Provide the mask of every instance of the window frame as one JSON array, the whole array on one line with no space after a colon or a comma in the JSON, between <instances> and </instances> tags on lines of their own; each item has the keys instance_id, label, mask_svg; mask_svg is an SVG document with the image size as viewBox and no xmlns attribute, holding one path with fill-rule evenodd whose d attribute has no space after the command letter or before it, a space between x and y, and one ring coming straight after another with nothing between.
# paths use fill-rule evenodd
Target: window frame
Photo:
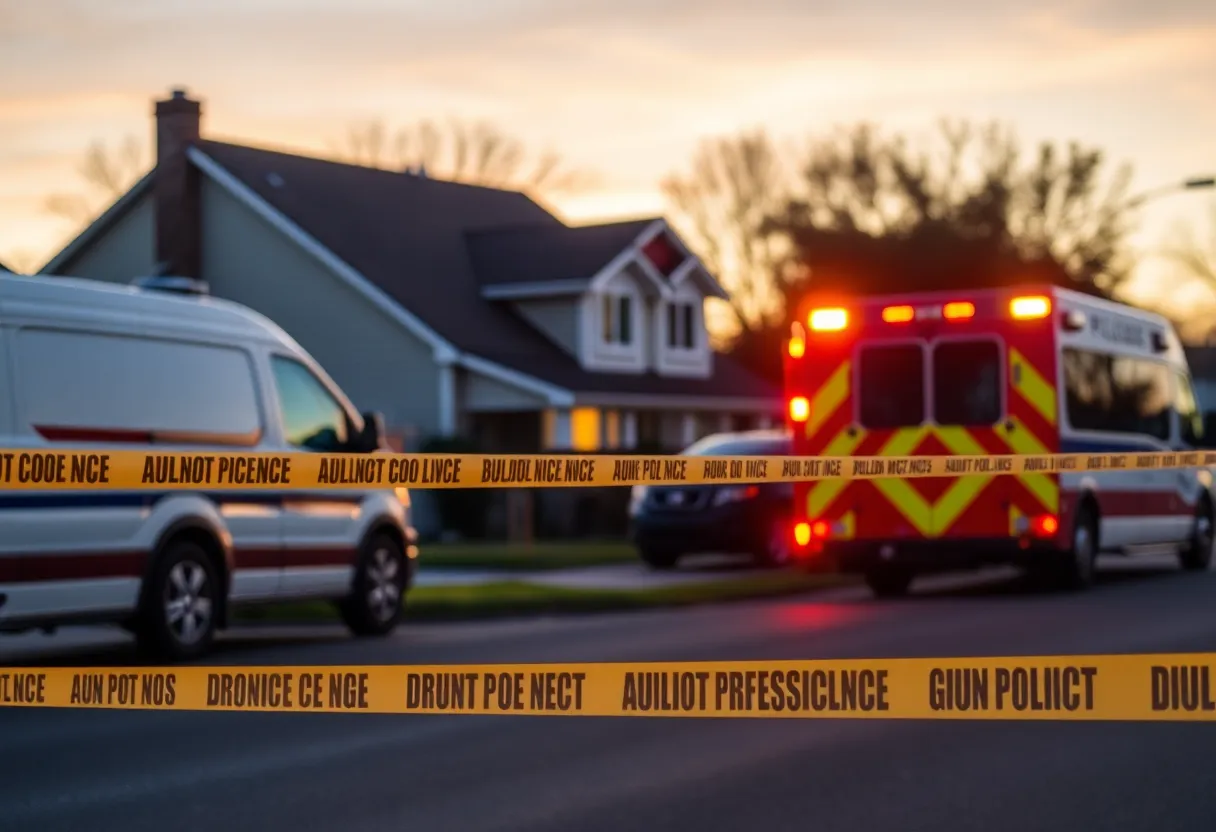
<instances>
[{"instance_id":1,"label":"window frame","mask_svg":"<svg viewBox=\"0 0 1216 832\"><path fill-rule=\"evenodd\" d=\"M306 453L343 453L341 449L333 451L319 451L291 443L287 435L283 400L275 371L275 362L281 361L302 367L306 372L336 404L345 421L346 439L341 447L345 448L356 438L362 429L361 420L355 419L343 396L318 370L299 356L284 352L272 351L268 355L268 368L270 375L270 381L275 397L279 436L284 446Z\"/></svg>"},{"instance_id":2,"label":"window frame","mask_svg":"<svg viewBox=\"0 0 1216 832\"><path fill-rule=\"evenodd\" d=\"M633 294L606 292L600 296L600 318L601 342L608 347L632 349L636 341L637 306ZM627 309L629 314L623 314Z\"/></svg>"},{"instance_id":3,"label":"window frame","mask_svg":"<svg viewBox=\"0 0 1216 832\"><path fill-rule=\"evenodd\" d=\"M59 323L16 322L0 329L7 348L7 369L14 394L8 410L14 430L35 431L30 405L37 400L27 374L28 367L23 360L22 334L53 335L63 338L79 337L143 345L154 350L158 347L179 347L207 351L239 357L253 408L254 426L251 431L215 430L213 425L199 430L159 423L146 427L133 428L126 422L120 427L97 427L96 431L146 435L148 439L133 443L157 445L248 448L256 447L266 435L270 421L258 367L257 353L244 344L210 339L189 334L177 336L159 331L144 333L103 325L64 326ZM133 444L123 439L119 444Z\"/></svg>"},{"instance_id":4,"label":"window frame","mask_svg":"<svg viewBox=\"0 0 1216 832\"><path fill-rule=\"evenodd\" d=\"M867 431L878 430L896 431L923 426L928 422L929 398L925 393L926 381L931 371L929 342L925 338L906 337L901 338L876 340L858 344L853 352L852 382L855 393L852 397L854 423ZM863 382L862 369L862 353L868 349L882 349L894 347L915 347L921 352L921 381L922 395L921 420L913 425L903 425L892 427L872 427L867 425L862 417Z\"/></svg>"},{"instance_id":5,"label":"window frame","mask_svg":"<svg viewBox=\"0 0 1216 832\"><path fill-rule=\"evenodd\" d=\"M1008 376L1008 360L1005 342L999 335L982 333L970 334L959 333L936 337L928 343L926 377L930 394L926 402L926 422L940 427L989 428L1001 424L1008 416ZM944 424L938 419L937 406L936 350L943 344L972 343L985 342L994 344L997 349L997 375L996 382L998 394L998 411L996 419L989 423L981 423L965 425Z\"/></svg>"},{"instance_id":6,"label":"window frame","mask_svg":"<svg viewBox=\"0 0 1216 832\"><path fill-rule=\"evenodd\" d=\"M1094 349L1082 346L1066 345L1059 352L1059 379L1061 391L1063 417L1070 431L1120 439L1136 438L1166 445L1176 436L1175 424L1178 368L1175 364L1153 357L1108 350ZM1103 357L1113 361L1129 361L1157 368L1165 374L1169 387L1169 396L1166 406L1167 419L1165 436L1138 430L1132 431L1078 427L1073 420L1073 414L1069 405L1068 365L1066 357L1069 352ZM1112 386L1114 376L1112 371Z\"/></svg>"},{"instance_id":7,"label":"window frame","mask_svg":"<svg viewBox=\"0 0 1216 832\"><path fill-rule=\"evenodd\" d=\"M1205 426L1204 412L1196 395L1193 381L1187 371L1174 366L1172 409L1177 421L1176 435L1180 441L1187 443L1190 447L1195 449L1202 448L1207 440ZM1197 436L1193 434L1188 435L1184 427L1186 418L1179 407L1179 400L1184 389L1189 393L1191 404L1194 408L1192 418L1192 429L1197 424L1199 432Z\"/></svg>"},{"instance_id":8,"label":"window frame","mask_svg":"<svg viewBox=\"0 0 1216 832\"><path fill-rule=\"evenodd\" d=\"M697 302L693 300L676 300L666 304L666 346L669 351L693 352L700 348L702 340L699 336Z\"/></svg>"}]
</instances>

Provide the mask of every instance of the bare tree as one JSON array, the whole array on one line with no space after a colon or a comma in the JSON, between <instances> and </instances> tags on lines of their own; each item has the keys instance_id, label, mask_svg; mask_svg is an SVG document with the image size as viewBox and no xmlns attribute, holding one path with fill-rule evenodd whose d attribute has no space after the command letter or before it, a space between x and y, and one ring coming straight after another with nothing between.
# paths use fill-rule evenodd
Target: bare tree
<instances>
[{"instance_id":1,"label":"bare tree","mask_svg":"<svg viewBox=\"0 0 1216 832\"><path fill-rule=\"evenodd\" d=\"M800 264L814 271L816 257L812 239L831 234L861 234L869 237L940 238L943 232L967 242L975 251L1010 257L1022 263L1054 264L1074 285L1108 294L1127 277L1131 263L1123 246L1129 213L1126 196L1131 170L1125 166L1105 178L1102 151L1071 143L1063 148L1048 141L1040 144L1034 157L1024 164L1014 132L999 123L982 125L944 120L939 125L936 146L915 148L906 137L885 137L870 124L856 125L826 140L812 142L804 158L801 193L769 228L793 237Z\"/></svg>"},{"instance_id":2,"label":"bare tree","mask_svg":"<svg viewBox=\"0 0 1216 832\"><path fill-rule=\"evenodd\" d=\"M712 274L721 279L731 295L730 304L734 326L742 331L764 326L780 309L781 297L777 287L779 265L783 258L778 239L763 230L771 217L783 209L790 199L790 172L780 151L764 130L755 129L733 137L720 137L702 141L687 172L669 175L661 182L661 189L674 210L673 223Z\"/></svg>"},{"instance_id":3,"label":"bare tree","mask_svg":"<svg viewBox=\"0 0 1216 832\"><path fill-rule=\"evenodd\" d=\"M1175 234L1176 241L1166 249L1166 255L1183 267L1189 275L1205 283L1212 291L1216 292L1216 200L1209 207L1209 223L1208 238L1206 242L1198 240L1193 229L1187 225L1179 226Z\"/></svg>"},{"instance_id":4,"label":"bare tree","mask_svg":"<svg viewBox=\"0 0 1216 832\"><path fill-rule=\"evenodd\" d=\"M380 119L351 126L345 141L337 150L340 157L356 164L389 169L424 171L429 175L452 181L541 193L570 192L587 186L595 180L588 172L565 168L558 153L547 152L536 155L529 153L524 143L488 122L451 119L442 122L423 118L392 133Z\"/></svg>"},{"instance_id":5,"label":"bare tree","mask_svg":"<svg viewBox=\"0 0 1216 832\"><path fill-rule=\"evenodd\" d=\"M105 207L114 201L133 185L148 167L143 146L133 137L129 137L112 149L99 140L91 144L78 168L78 172L84 183L83 192L52 195L46 199L45 208L48 212L66 219L79 226L90 221Z\"/></svg>"}]
</instances>

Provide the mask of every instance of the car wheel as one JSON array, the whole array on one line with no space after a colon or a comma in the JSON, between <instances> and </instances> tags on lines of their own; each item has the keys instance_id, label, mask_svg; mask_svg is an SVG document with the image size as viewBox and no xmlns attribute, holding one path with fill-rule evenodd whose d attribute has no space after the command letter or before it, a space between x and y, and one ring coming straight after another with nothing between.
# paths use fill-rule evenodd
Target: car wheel
<instances>
[{"instance_id":1,"label":"car wheel","mask_svg":"<svg viewBox=\"0 0 1216 832\"><path fill-rule=\"evenodd\" d=\"M383 636L393 631L403 617L406 573L405 557L401 546L391 535L377 533L367 541L360 556L351 593L340 605L342 617L349 630L356 636Z\"/></svg>"},{"instance_id":2,"label":"car wheel","mask_svg":"<svg viewBox=\"0 0 1216 832\"><path fill-rule=\"evenodd\" d=\"M641 558L652 570L669 570L675 568L678 564L681 555L671 549L644 547L639 550Z\"/></svg>"},{"instance_id":3,"label":"car wheel","mask_svg":"<svg viewBox=\"0 0 1216 832\"><path fill-rule=\"evenodd\" d=\"M141 651L157 659L175 661L196 657L206 652L214 640L221 589L217 570L209 553L195 541L179 540L170 543L157 560L145 587L136 634Z\"/></svg>"},{"instance_id":4,"label":"car wheel","mask_svg":"<svg viewBox=\"0 0 1216 832\"><path fill-rule=\"evenodd\" d=\"M872 570L865 575L866 583L875 597L880 598L895 598L907 595L914 577L910 571L893 567L885 567Z\"/></svg>"},{"instance_id":5,"label":"car wheel","mask_svg":"<svg viewBox=\"0 0 1216 832\"><path fill-rule=\"evenodd\" d=\"M1191 539L1179 553L1180 562L1183 568L1189 571L1206 571L1210 565L1214 540L1213 535L1214 520L1212 503L1205 496L1198 505Z\"/></svg>"},{"instance_id":6,"label":"car wheel","mask_svg":"<svg viewBox=\"0 0 1216 832\"><path fill-rule=\"evenodd\" d=\"M759 546L753 556L758 565L773 568L779 568L788 565L791 557L788 522L780 517L771 521L764 542Z\"/></svg>"},{"instance_id":7,"label":"car wheel","mask_svg":"<svg viewBox=\"0 0 1216 832\"><path fill-rule=\"evenodd\" d=\"M1058 585L1063 589L1073 591L1083 590L1094 583L1096 576L1096 562L1098 546L1098 523L1096 514L1090 507L1084 506L1079 511L1075 521L1072 540L1066 559L1060 566Z\"/></svg>"}]
</instances>

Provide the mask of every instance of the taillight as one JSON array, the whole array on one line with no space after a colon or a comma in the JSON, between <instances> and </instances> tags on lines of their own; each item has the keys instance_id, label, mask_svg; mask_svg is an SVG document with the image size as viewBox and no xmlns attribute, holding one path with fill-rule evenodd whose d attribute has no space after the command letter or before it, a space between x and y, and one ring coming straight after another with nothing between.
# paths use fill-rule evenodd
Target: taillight
<instances>
[{"instance_id":1,"label":"taillight","mask_svg":"<svg viewBox=\"0 0 1216 832\"><path fill-rule=\"evenodd\" d=\"M811 524L811 534L812 538L824 539L828 537L830 531L830 527L827 521L819 520Z\"/></svg>"},{"instance_id":2,"label":"taillight","mask_svg":"<svg viewBox=\"0 0 1216 832\"><path fill-rule=\"evenodd\" d=\"M885 307L882 311L882 318L885 323L905 323L913 320L915 314L913 306L908 305Z\"/></svg>"},{"instance_id":3,"label":"taillight","mask_svg":"<svg viewBox=\"0 0 1216 832\"><path fill-rule=\"evenodd\" d=\"M1053 515L1047 514L1034 517L1031 523L1031 532L1033 536L1041 538L1047 538L1054 537L1059 529L1059 522L1057 517Z\"/></svg>"},{"instance_id":4,"label":"taillight","mask_svg":"<svg viewBox=\"0 0 1216 832\"><path fill-rule=\"evenodd\" d=\"M790 419L795 422L805 422L809 417L809 401L804 397L795 397L790 400L789 407Z\"/></svg>"},{"instance_id":5,"label":"taillight","mask_svg":"<svg viewBox=\"0 0 1216 832\"><path fill-rule=\"evenodd\" d=\"M1051 299L1045 296L1016 297L1011 301L1010 308L1011 315L1014 319L1023 320L1040 319L1048 316L1051 311Z\"/></svg>"},{"instance_id":6,"label":"taillight","mask_svg":"<svg viewBox=\"0 0 1216 832\"><path fill-rule=\"evenodd\" d=\"M839 308L825 308L813 310L810 314L808 320L811 329L818 332L843 330L847 324L848 316L846 310Z\"/></svg>"},{"instance_id":7,"label":"taillight","mask_svg":"<svg viewBox=\"0 0 1216 832\"><path fill-rule=\"evenodd\" d=\"M811 539L811 525L805 522L798 522L794 528L794 539L798 546L805 546L809 544Z\"/></svg>"},{"instance_id":8,"label":"taillight","mask_svg":"<svg viewBox=\"0 0 1216 832\"><path fill-rule=\"evenodd\" d=\"M802 357L805 353L805 341L800 338L791 338L788 344L788 352L791 357L796 359Z\"/></svg>"},{"instance_id":9,"label":"taillight","mask_svg":"<svg viewBox=\"0 0 1216 832\"><path fill-rule=\"evenodd\" d=\"M952 302L946 304L943 308L942 314L945 319L950 320L966 320L974 317L975 313L975 307L973 303L969 302Z\"/></svg>"}]
</instances>

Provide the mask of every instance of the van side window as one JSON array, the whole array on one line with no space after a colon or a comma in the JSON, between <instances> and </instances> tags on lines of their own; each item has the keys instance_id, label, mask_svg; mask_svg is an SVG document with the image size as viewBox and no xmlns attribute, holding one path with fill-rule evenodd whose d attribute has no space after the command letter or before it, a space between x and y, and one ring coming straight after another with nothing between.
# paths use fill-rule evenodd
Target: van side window
<instances>
[{"instance_id":1,"label":"van side window","mask_svg":"<svg viewBox=\"0 0 1216 832\"><path fill-rule=\"evenodd\" d=\"M1165 364L1144 359L1065 348L1062 355L1068 419L1073 429L1145 435L1164 440L1170 436L1170 411L1173 400L1170 378L1171 373Z\"/></svg>"},{"instance_id":2,"label":"van side window","mask_svg":"<svg viewBox=\"0 0 1216 832\"><path fill-rule=\"evenodd\" d=\"M253 446L261 439L262 423L252 362L244 351L231 347L171 340L29 327L19 329L13 341L17 384L22 393L19 399L23 419L32 431L50 440L92 442L147 443Z\"/></svg>"},{"instance_id":3,"label":"van side window","mask_svg":"<svg viewBox=\"0 0 1216 832\"><path fill-rule=\"evenodd\" d=\"M1175 377L1176 386L1175 393L1174 407L1179 416L1180 436L1182 441L1193 447L1200 447L1204 439L1204 420L1199 408L1191 383L1186 374L1178 373Z\"/></svg>"},{"instance_id":4,"label":"van side window","mask_svg":"<svg viewBox=\"0 0 1216 832\"><path fill-rule=\"evenodd\" d=\"M859 351L859 418L862 426L871 429L889 429L922 425L924 419L925 403L923 350L921 346L912 344L880 345L864 347Z\"/></svg>"},{"instance_id":5,"label":"van side window","mask_svg":"<svg viewBox=\"0 0 1216 832\"><path fill-rule=\"evenodd\" d=\"M279 356L272 356L272 369L279 400L285 440L293 446L317 452L339 452L348 442L348 419L344 409L309 368L297 361Z\"/></svg>"},{"instance_id":6,"label":"van side window","mask_svg":"<svg viewBox=\"0 0 1216 832\"><path fill-rule=\"evenodd\" d=\"M1001 355L999 345L993 340L952 341L937 343L933 349L934 408L933 419L938 425L957 426L985 426L994 424L1001 419Z\"/></svg>"}]
</instances>

